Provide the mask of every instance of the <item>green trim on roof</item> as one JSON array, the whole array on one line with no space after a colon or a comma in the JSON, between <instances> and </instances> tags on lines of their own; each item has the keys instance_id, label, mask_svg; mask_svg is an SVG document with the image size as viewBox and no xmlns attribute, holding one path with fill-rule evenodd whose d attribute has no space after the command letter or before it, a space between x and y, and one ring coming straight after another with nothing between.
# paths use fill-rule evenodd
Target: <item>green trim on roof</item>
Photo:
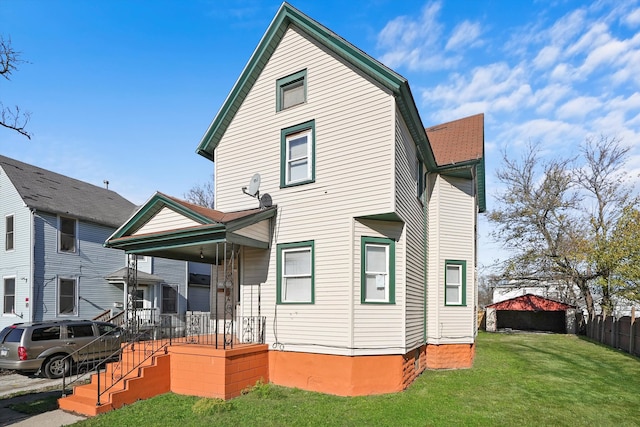
<instances>
[{"instance_id":1,"label":"green trim on roof","mask_svg":"<svg viewBox=\"0 0 640 427\"><path fill-rule=\"evenodd\" d=\"M133 233L163 208L167 207L186 217L191 219L201 224L212 224L216 222L189 209L160 193L156 193L136 212L132 218L128 221L110 237L110 241Z\"/></svg>"},{"instance_id":2,"label":"green trim on roof","mask_svg":"<svg viewBox=\"0 0 640 427\"><path fill-rule=\"evenodd\" d=\"M199 143L196 152L214 162L214 151L244 100L290 25L294 25L382 85L395 94L399 109L425 163L430 170L436 169L435 160L416 106L406 79L370 56L330 30L285 2L280 8L249 60L228 96Z\"/></svg>"}]
</instances>

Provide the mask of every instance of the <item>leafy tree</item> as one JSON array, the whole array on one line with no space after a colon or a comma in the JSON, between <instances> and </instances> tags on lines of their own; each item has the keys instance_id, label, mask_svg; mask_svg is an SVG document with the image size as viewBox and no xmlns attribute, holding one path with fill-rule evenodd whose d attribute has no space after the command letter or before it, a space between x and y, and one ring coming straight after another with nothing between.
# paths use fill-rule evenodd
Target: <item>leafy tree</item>
<instances>
[{"instance_id":1,"label":"leafy tree","mask_svg":"<svg viewBox=\"0 0 640 427\"><path fill-rule=\"evenodd\" d=\"M608 285L614 289L618 295L632 301L640 302L640 211L639 209L628 206L619 218L609 243L602 257L609 264L612 273Z\"/></svg>"},{"instance_id":2,"label":"leafy tree","mask_svg":"<svg viewBox=\"0 0 640 427\"><path fill-rule=\"evenodd\" d=\"M617 265L606 253L614 237L613 231L625 208L635 205L627 178L622 171L627 158L628 148L624 148L616 138L586 139L577 158L542 158L540 145L530 144L520 159L512 159L503 153L504 164L496 175L505 188L497 197L499 207L489 214L489 219L496 225L492 236L502 243L512 254L502 267L502 278L528 282L566 283L579 289L589 316L595 314L594 293L601 296L601 308L606 315L612 311L612 290L610 284Z\"/></svg>"},{"instance_id":3,"label":"leafy tree","mask_svg":"<svg viewBox=\"0 0 640 427\"><path fill-rule=\"evenodd\" d=\"M188 192L184 194L185 199L189 202L194 204L212 209L214 209L214 204L215 200L214 193L215 190L213 176L211 180L207 181L203 184L197 184L192 187Z\"/></svg>"},{"instance_id":4,"label":"leafy tree","mask_svg":"<svg viewBox=\"0 0 640 427\"><path fill-rule=\"evenodd\" d=\"M30 139L32 135L25 129L30 117L30 113L21 111L17 105L13 108L6 107L0 101L0 126L14 130ZM11 39L6 39L0 35L0 75L9 81L12 73L17 70L17 66L25 61L20 58L20 52L15 51L11 44Z\"/></svg>"}]
</instances>

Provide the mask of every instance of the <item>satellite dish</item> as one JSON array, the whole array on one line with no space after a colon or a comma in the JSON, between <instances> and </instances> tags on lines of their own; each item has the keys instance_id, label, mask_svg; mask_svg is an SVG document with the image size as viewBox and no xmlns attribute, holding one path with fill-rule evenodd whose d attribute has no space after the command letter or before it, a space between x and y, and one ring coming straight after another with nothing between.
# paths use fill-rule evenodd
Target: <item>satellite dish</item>
<instances>
[{"instance_id":1,"label":"satellite dish","mask_svg":"<svg viewBox=\"0 0 640 427\"><path fill-rule=\"evenodd\" d=\"M248 186L249 187L243 187L243 192L253 197L258 197L256 196L259 192L259 190L261 179L260 175L261 174L257 173L252 176L252 177Z\"/></svg>"},{"instance_id":2,"label":"satellite dish","mask_svg":"<svg viewBox=\"0 0 640 427\"><path fill-rule=\"evenodd\" d=\"M273 204L271 196L267 193L264 193L260 198L260 206L262 209L272 207Z\"/></svg>"}]
</instances>

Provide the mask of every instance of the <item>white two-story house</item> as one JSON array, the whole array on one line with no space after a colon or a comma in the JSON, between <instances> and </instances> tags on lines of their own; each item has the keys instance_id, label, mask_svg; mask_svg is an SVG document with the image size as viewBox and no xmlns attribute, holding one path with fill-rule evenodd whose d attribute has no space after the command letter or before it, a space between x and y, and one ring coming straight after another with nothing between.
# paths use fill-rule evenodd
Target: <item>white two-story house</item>
<instances>
[{"instance_id":1,"label":"white two-story house","mask_svg":"<svg viewBox=\"0 0 640 427\"><path fill-rule=\"evenodd\" d=\"M134 253L229 264L238 298L235 309L239 315L266 317L266 342L269 346L269 382L342 395L359 395L403 390L425 368L459 368L472 366L475 350L477 301L476 270L476 242L477 214L485 210L483 114L425 128L406 79L298 10L284 2L198 146L197 152L215 163L215 211L193 206L162 194L157 194L111 237L106 245Z\"/></svg>"}]
</instances>

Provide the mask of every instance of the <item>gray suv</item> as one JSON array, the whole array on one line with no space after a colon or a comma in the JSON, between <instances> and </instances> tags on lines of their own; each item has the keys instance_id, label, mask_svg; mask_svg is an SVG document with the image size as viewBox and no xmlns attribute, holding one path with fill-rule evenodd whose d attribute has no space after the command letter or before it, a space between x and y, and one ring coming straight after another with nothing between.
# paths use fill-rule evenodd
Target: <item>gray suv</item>
<instances>
[{"instance_id":1,"label":"gray suv","mask_svg":"<svg viewBox=\"0 0 640 427\"><path fill-rule=\"evenodd\" d=\"M62 320L56 321L25 323L18 323L7 327L0 332L0 368L28 373L33 372L42 373L49 378L59 378L70 373L72 363L77 364L93 361L97 363L114 354L120 347L122 340L122 329L111 323L86 320ZM72 358L65 358L71 354Z\"/></svg>"}]
</instances>

